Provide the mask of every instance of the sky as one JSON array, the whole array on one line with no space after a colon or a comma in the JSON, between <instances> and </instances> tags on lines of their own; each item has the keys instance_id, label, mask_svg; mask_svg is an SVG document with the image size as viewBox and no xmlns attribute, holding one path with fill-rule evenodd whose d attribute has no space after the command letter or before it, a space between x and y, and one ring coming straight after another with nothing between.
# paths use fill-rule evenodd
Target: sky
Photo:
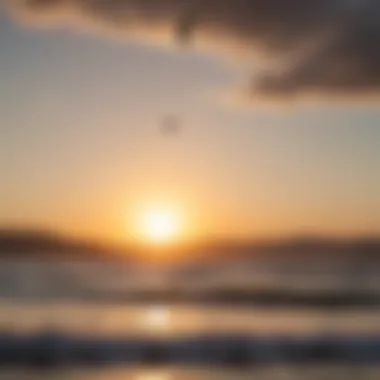
<instances>
[{"instance_id":1,"label":"sky","mask_svg":"<svg viewBox=\"0 0 380 380\"><path fill-rule=\"evenodd\" d=\"M185 17L173 37L182 39L180 43L167 42L172 3L168 0L150 14L148 1L140 2L135 34L124 33L124 20L117 20L111 31L98 24L98 19L109 19L120 4L133 8L138 2L117 0L105 2L104 8L83 16L75 8L81 1L35 1L29 1L32 9L16 11L16 16L4 9L0 11L0 170L1 177L0 225L51 228L73 235L121 241L128 239L133 227L133 215L150 204L176 204L186 220L186 234L189 239L215 237L246 238L307 234L348 236L380 234L380 104L376 97L380 88L379 57L373 52L375 31L369 28L367 5L365 30L359 22L339 30L344 37L331 52L331 43L320 53L305 57L322 35L316 21L304 34L309 38L307 47L292 36L292 46L278 37L290 25L303 18L298 27L303 31L311 20L320 20L325 26L336 19L328 13L331 20L310 0L307 12L294 14L280 23L270 23L273 14L269 13L266 33L235 26L251 22L240 2L227 2L213 13L206 8ZM281 74L265 73L259 68L261 61L245 54L252 51L260 53L275 51L281 66L294 50L304 56ZM165 136L159 130L165 117L174 114L182 127L177 135ZM197 28L209 13L221 21L212 28ZM187 46L194 29L200 33L200 47ZM52 12L45 12L43 3L59 4ZM236 9L237 22L228 12ZM239 97L248 86L252 93ZM72 8L59 8L60 2ZM360 36L367 44L357 43Z\"/></svg>"}]
</instances>

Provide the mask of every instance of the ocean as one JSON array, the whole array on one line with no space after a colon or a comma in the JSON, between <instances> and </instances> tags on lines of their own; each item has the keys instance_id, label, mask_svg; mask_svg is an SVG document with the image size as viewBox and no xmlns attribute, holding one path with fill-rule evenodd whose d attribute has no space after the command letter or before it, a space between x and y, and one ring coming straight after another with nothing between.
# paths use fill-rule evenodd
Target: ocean
<instances>
[{"instance_id":1,"label":"ocean","mask_svg":"<svg viewBox=\"0 0 380 380\"><path fill-rule=\"evenodd\" d=\"M134 379L138 380L205 379L328 379L380 379L380 312L377 308L353 307L333 309L314 307L281 307L257 305L184 302L133 302L112 295L123 291L127 293L179 286L167 273L151 268L133 268L115 263L38 262L39 261L9 261L2 263L0 271L0 379ZM191 280L199 285L200 280L197 276ZM98 298L92 296L98 292L104 296ZM109 300L105 299L104 294L110 295Z\"/></svg>"}]
</instances>

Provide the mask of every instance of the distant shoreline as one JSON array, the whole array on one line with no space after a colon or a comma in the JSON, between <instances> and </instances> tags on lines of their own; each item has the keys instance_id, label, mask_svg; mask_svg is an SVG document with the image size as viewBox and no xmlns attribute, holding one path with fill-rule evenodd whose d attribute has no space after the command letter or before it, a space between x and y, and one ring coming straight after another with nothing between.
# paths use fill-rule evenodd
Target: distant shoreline
<instances>
[{"instance_id":1,"label":"distant shoreline","mask_svg":"<svg viewBox=\"0 0 380 380\"><path fill-rule=\"evenodd\" d=\"M146 250L153 249L151 257L158 264L161 253L168 263L173 262L187 263L198 262L203 263L246 260L255 260L286 259L298 261L321 260L333 261L335 259L355 260L361 268L364 261L371 265L375 262L380 267L380 237L367 237L347 239L339 239L318 237L278 239L269 240L262 242L253 242L213 241L164 247L151 248L129 245L119 246L85 240L72 239L53 232L44 231L0 229L0 258L53 260L57 259L109 261L115 260L141 262L150 262Z\"/></svg>"}]
</instances>

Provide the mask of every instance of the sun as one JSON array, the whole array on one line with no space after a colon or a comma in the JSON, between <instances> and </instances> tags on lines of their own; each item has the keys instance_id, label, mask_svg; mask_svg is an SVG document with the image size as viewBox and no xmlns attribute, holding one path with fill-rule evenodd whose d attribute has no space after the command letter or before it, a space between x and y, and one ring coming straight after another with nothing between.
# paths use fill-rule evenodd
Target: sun
<instances>
[{"instance_id":1,"label":"sun","mask_svg":"<svg viewBox=\"0 0 380 380\"><path fill-rule=\"evenodd\" d=\"M181 222L179 214L174 210L167 207L153 207L142 212L140 219L140 225L142 237L149 241L156 243L164 243L174 241L179 237L181 230Z\"/></svg>"}]
</instances>

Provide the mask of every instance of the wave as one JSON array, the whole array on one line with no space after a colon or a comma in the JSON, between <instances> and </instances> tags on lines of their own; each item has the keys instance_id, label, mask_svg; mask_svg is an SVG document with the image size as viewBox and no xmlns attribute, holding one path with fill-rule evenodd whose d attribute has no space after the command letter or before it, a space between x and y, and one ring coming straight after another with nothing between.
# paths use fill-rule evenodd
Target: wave
<instances>
[{"instance_id":1,"label":"wave","mask_svg":"<svg viewBox=\"0 0 380 380\"><path fill-rule=\"evenodd\" d=\"M33 334L18 334L7 331L0 333L0 366L21 365L36 367L91 366L114 364L168 365L186 365L252 366L260 364L289 363L301 364L342 363L364 363L369 364L380 363L380 335L361 336L273 336L224 334L220 335L205 334L200 336L170 338L138 337L97 337L72 335L51 330L37 332Z\"/></svg>"}]
</instances>

